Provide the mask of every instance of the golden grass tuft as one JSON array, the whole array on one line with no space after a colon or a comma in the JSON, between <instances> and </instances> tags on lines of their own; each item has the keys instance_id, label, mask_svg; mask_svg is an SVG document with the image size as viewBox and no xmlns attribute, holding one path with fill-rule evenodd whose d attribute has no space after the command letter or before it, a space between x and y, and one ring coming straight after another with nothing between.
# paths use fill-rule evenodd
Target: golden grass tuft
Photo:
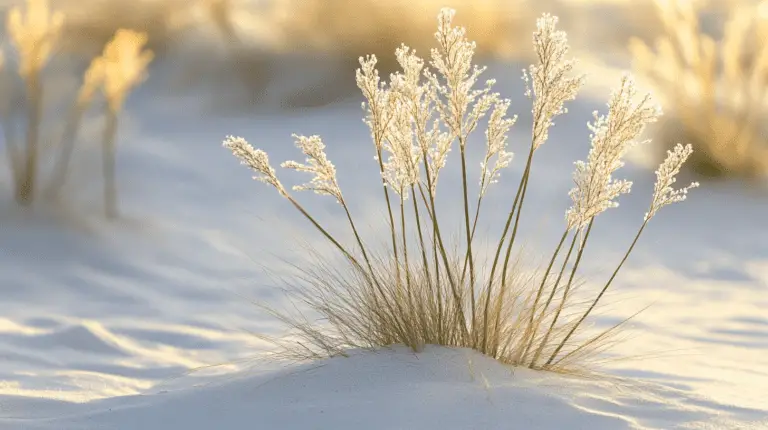
<instances>
[{"instance_id":1,"label":"golden grass tuft","mask_svg":"<svg viewBox=\"0 0 768 430\"><path fill-rule=\"evenodd\" d=\"M375 275L380 285L373 285L368 271L348 261L342 263L306 246L303 253L305 260L300 264L286 262L292 270L292 274L276 277L283 285L290 307L284 310L258 303L253 303L289 328L279 336L255 335L278 348L271 353L279 359L307 360L346 355L349 349L377 350L384 346L406 344L418 353L426 344L479 350L484 341L489 346L484 353L506 365L532 367L533 352L527 352L530 342L542 349L540 355L547 356L553 353L567 332L576 325L578 316L586 310L590 302L572 298L562 305L566 322L558 324L551 333L534 329L530 326L547 327L553 320L554 312L545 310L544 303L533 304L535 296L543 270L524 270L521 258L516 258L507 275L506 288L501 288L500 278L477 292L478 297L489 298L488 307L483 300L475 304L476 325L480 326L486 318L491 323L486 330L470 330L471 337L466 337L457 309L464 309L466 314L471 314L470 286L468 278L459 289L460 295L454 296L447 281L436 287L433 279L447 279L450 273L461 273L462 265L458 257L452 261L450 271L441 270L439 275L415 260L406 265L400 262L399 271L409 277L410 290L404 294L392 260L385 253L372 258ZM585 330L567 344L569 352L541 368L553 372L585 375L594 373L595 369L590 365L600 353L615 344L627 319L606 330ZM557 309L561 304L558 297L552 305ZM584 284L578 283L572 290L578 291ZM555 284L550 280L546 289L551 289ZM451 255L459 255L457 248Z\"/></svg>"}]
</instances>

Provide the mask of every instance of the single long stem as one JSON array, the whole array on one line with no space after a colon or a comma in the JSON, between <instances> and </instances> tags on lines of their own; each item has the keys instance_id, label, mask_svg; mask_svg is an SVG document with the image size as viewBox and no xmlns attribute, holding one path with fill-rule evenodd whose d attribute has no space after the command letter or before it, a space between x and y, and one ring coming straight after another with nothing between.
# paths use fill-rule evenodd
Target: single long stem
<instances>
[{"instance_id":1,"label":"single long stem","mask_svg":"<svg viewBox=\"0 0 768 430\"><path fill-rule=\"evenodd\" d=\"M104 202L105 214L107 218L113 219L118 216L117 199L117 193L115 167L115 140L117 132L118 118L118 112L108 106L106 114L106 124L103 137L102 158L102 162L104 185Z\"/></svg>"},{"instance_id":2,"label":"single long stem","mask_svg":"<svg viewBox=\"0 0 768 430\"><path fill-rule=\"evenodd\" d=\"M472 331L476 334L476 316L475 289L475 283L474 260L472 252L472 236L469 211L468 192L466 161L464 146L464 142L460 140L461 150L461 158L464 206L465 226L467 245L467 253L469 262L470 280L469 288L470 292L471 320ZM473 336L473 345L476 340Z\"/></svg>"},{"instance_id":3,"label":"single long stem","mask_svg":"<svg viewBox=\"0 0 768 430\"><path fill-rule=\"evenodd\" d=\"M21 179L22 163L21 154L13 124L13 119L19 105L15 102L17 98L16 92L11 89L6 95L6 99L0 106L0 122L2 126L8 160L13 182L14 189L17 189ZM0 70L0 78L8 82L12 79L11 75L5 70Z\"/></svg>"},{"instance_id":4,"label":"single long stem","mask_svg":"<svg viewBox=\"0 0 768 430\"><path fill-rule=\"evenodd\" d=\"M407 240L405 214L405 204L404 199L402 194L400 194L400 212L401 230L403 250L403 257L405 273L406 287L406 294L410 300L412 292L411 287L411 276L410 267L408 259Z\"/></svg>"},{"instance_id":5,"label":"single long stem","mask_svg":"<svg viewBox=\"0 0 768 430\"><path fill-rule=\"evenodd\" d=\"M419 191L433 226L432 237L433 257L434 261L436 298L437 304L437 309L438 339L441 344L444 344L443 331L443 310L442 287L440 280L440 265L438 253L439 241L436 226L437 221L434 215L434 208L430 209L430 203L431 199L427 199L423 188L420 183ZM426 157L424 162L428 186L429 188L428 194L431 194L432 181L427 162Z\"/></svg>"},{"instance_id":6,"label":"single long stem","mask_svg":"<svg viewBox=\"0 0 768 430\"><path fill-rule=\"evenodd\" d=\"M412 183L411 188L411 192L414 212L414 216L416 223L419 242L425 279L429 292L430 303L434 296L434 286L431 278L425 244L421 225L420 216L414 185ZM434 316L433 311L434 307L430 313Z\"/></svg>"},{"instance_id":7,"label":"single long stem","mask_svg":"<svg viewBox=\"0 0 768 430\"><path fill-rule=\"evenodd\" d=\"M483 340L482 352L486 354L487 336L487 321L488 317L487 313L489 307L488 302L489 298L487 294L485 296L485 302L483 306L484 310L483 315L483 330L482 334ZM480 194L477 201L475 215L472 224L471 232L469 240L471 242L474 238L479 217L480 210L483 198L483 194ZM470 258L469 252L465 253L465 258L461 276L462 282L465 278L466 272ZM481 190L483 185L481 184Z\"/></svg>"},{"instance_id":8,"label":"single long stem","mask_svg":"<svg viewBox=\"0 0 768 430\"><path fill-rule=\"evenodd\" d=\"M350 212L348 206L342 196L339 202L344 210L356 240L360 249L369 271L370 276L372 281L381 288L375 274L374 270L367 253L366 248L359 234ZM383 295L383 291L381 293L386 301L386 297L387 296Z\"/></svg>"},{"instance_id":9,"label":"single long stem","mask_svg":"<svg viewBox=\"0 0 768 430\"><path fill-rule=\"evenodd\" d=\"M628 258L649 220L645 220L639 230L630 246L619 264L599 294L588 309L569 332L561 342L545 364L546 367L551 363L566 343L592 311L609 287Z\"/></svg>"},{"instance_id":10,"label":"single long stem","mask_svg":"<svg viewBox=\"0 0 768 430\"><path fill-rule=\"evenodd\" d=\"M16 200L21 204L25 206L31 205L34 199L34 195L36 184L38 161L39 130L42 117L42 86L40 82L40 78L39 71L32 71L26 79L28 111L27 112L26 156L24 162L24 168L20 175L21 181L17 183L16 196Z\"/></svg>"},{"instance_id":11,"label":"single long stem","mask_svg":"<svg viewBox=\"0 0 768 430\"><path fill-rule=\"evenodd\" d=\"M540 344L530 364L530 367L534 367L536 362L540 356L550 336L554 329L564 307L568 299L568 295L572 286L574 278L581 260L588 239L595 219L593 216L589 224L583 239L580 245L576 260L571 271L568 282L564 290L562 299L547 331L544 338ZM574 236L575 239L578 236Z\"/></svg>"},{"instance_id":12,"label":"single long stem","mask_svg":"<svg viewBox=\"0 0 768 430\"><path fill-rule=\"evenodd\" d=\"M21 179L20 177L21 167L21 156L12 128L11 122L8 118L3 118L2 125L6 148L6 150L14 188L17 188Z\"/></svg>"},{"instance_id":13,"label":"single long stem","mask_svg":"<svg viewBox=\"0 0 768 430\"><path fill-rule=\"evenodd\" d=\"M524 199L526 194L531 168L533 156L537 148L537 145L542 131L538 129L542 123L544 109L535 109L536 105L534 102L534 117L532 123L532 136L530 149L524 173L515 200L515 204L519 204L515 219L515 223L506 254L502 270L502 291L506 290L508 264L518 227ZM546 56L540 56L539 60L544 71L545 75L548 68L550 59ZM515 205L510 212L505 229L505 233L508 229L509 224L515 212ZM544 93L541 97L548 99L550 88L544 85ZM499 244L499 249L503 245L505 234L504 234ZM494 266L498 257L498 250L494 262Z\"/></svg>"},{"instance_id":14,"label":"single long stem","mask_svg":"<svg viewBox=\"0 0 768 430\"><path fill-rule=\"evenodd\" d=\"M422 256L422 262L429 287L432 288L431 282L431 278L429 275L429 267L428 260L426 256L426 248L423 235L420 218L420 213L418 207L418 203L416 198L415 187L411 185L412 202L413 204L414 216L416 223L419 242L421 252Z\"/></svg>"},{"instance_id":15,"label":"single long stem","mask_svg":"<svg viewBox=\"0 0 768 430\"><path fill-rule=\"evenodd\" d=\"M324 237L330 241L343 255L355 265L362 268L362 266L346 248L342 245L325 229L289 194L285 193L282 195L288 199L301 214L310 221L315 228L322 233Z\"/></svg>"},{"instance_id":16,"label":"single long stem","mask_svg":"<svg viewBox=\"0 0 768 430\"><path fill-rule=\"evenodd\" d=\"M54 170L47 193L51 197L55 197L64 185L66 181L73 152L76 144L78 132L83 115L85 111L85 105L81 103L77 103L71 112L68 120L65 125L65 128L59 143L61 149L61 153L54 167Z\"/></svg>"},{"instance_id":17,"label":"single long stem","mask_svg":"<svg viewBox=\"0 0 768 430\"><path fill-rule=\"evenodd\" d=\"M482 201L482 195L478 197L476 205L475 216L474 214L472 225L470 238L473 240L477 225ZM466 273L469 263L469 252L466 252L464 261L462 269L462 277L461 275L462 282L465 277Z\"/></svg>"}]
</instances>

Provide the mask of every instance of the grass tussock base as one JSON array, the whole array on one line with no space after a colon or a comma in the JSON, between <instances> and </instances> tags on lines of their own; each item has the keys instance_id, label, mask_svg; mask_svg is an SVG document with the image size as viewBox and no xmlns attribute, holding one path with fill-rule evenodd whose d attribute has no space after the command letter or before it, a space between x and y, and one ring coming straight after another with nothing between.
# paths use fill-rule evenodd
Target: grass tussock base
<instances>
[{"instance_id":1,"label":"grass tussock base","mask_svg":"<svg viewBox=\"0 0 768 430\"><path fill-rule=\"evenodd\" d=\"M507 114L511 102L492 90L495 80L479 81L485 69L473 64L475 44L466 38L465 29L453 25L454 10L442 9L438 16L437 47L431 51L431 61L422 60L413 49L402 44L394 53L401 70L382 82L375 55L361 57L355 80L365 99L365 122L370 129L376 161L371 166L382 180L381 197L386 210L388 241L385 252L375 252L363 239L336 176L336 169L326 155L321 137L294 135L296 145L306 157L305 162L285 161L282 168L312 175L310 182L289 189L284 186L266 154L239 137L228 136L223 145L257 175L253 178L274 188L329 242L343 261L309 252L315 264L295 263L298 286L289 290L324 321L309 319L301 312L268 311L293 330L294 338L271 339L289 355L307 358L340 355L349 347L378 348L400 343L418 352L427 344L470 348L509 364L553 371L578 371L589 359L610 346L623 322L593 335L587 329L587 321L622 268L647 225L662 207L684 200L696 183L673 190L676 175L692 151L691 145L677 145L659 167L651 202L634 238L601 289L584 300L578 289L577 275L598 215L617 206L616 198L631 191L631 181L613 178L627 152L636 145L647 124L656 121L661 112L648 95L638 98L632 78L625 76L609 99L607 115L596 114L589 125L591 148L586 161L576 161L570 198L574 204L566 211L562 235L543 269L526 276L513 256L521 218L535 155L547 141L554 118L566 112L564 105L575 98L585 78L574 75L565 33L556 29L558 18L546 14L538 20L533 39L537 62L524 71L527 97L532 101L533 123L522 176L509 199L510 209L487 259L481 257L474 243L483 200L513 160L506 137L517 118ZM460 198L455 198L462 220L459 247L447 246L437 202L440 174L453 148L458 150L462 182ZM294 193L307 190L335 199L355 241L344 244L305 209ZM477 194L470 198L467 153L475 150L469 136L484 125L485 153L481 164Z\"/></svg>"},{"instance_id":2,"label":"grass tussock base","mask_svg":"<svg viewBox=\"0 0 768 430\"><path fill-rule=\"evenodd\" d=\"M258 307L268 313L287 327L288 331L279 336L256 335L278 348L269 355L279 358L294 360L310 360L347 355L350 349L377 350L383 347L401 344L410 345L413 351L420 352L428 345L476 349L486 344L485 354L504 364L526 366L534 353L524 354L528 342L542 347L538 355L552 354L565 334L576 324L575 317L585 312L591 301L573 299L563 306L565 324L559 324L547 338L528 327L531 320L537 327L548 327L553 321L553 312L545 312L544 303L533 306L539 273L523 270L521 260L515 259L504 283L506 289L485 287L476 294L484 300L476 305L477 324L490 323L487 330L471 332L472 338L466 338L457 309L470 309L471 303L467 284L459 288L460 297L455 297L445 282L435 286L434 279L448 277L450 272L462 270L460 262L453 262L451 271L443 270L440 274L432 273L416 261L398 270L408 273L409 294L403 294L392 274L397 273L385 256L375 259L374 271L382 288L370 284L368 273L353 265L331 259L310 248L305 248L303 264L292 266L293 275L275 278L281 282L292 308L280 309L258 303ZM586 375L595 372L591 365L597 363L596 356L619 341L620 329L631 317L607 330L581 334L569 344L569 352L547 366L547 370L562 373ZM572 293L576 294L583 285L580 281L572 286ZM561 309L560 297L550 305ZM555 286L550 280L545 289L549 291ZM388 302L396 312L388 311ZM498 279L492 285L502 285Z\"/></svg>"}]
</instances>

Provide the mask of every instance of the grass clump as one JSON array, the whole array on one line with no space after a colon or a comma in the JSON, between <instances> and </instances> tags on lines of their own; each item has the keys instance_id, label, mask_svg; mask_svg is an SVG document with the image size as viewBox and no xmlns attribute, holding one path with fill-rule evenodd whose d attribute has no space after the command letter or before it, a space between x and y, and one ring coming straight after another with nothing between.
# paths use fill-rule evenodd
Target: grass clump
<instances>
[{"instance_id":1,"label":"grass clump","mask_svg":"<svg viewBox=\"0 0 768 430\"><path fill-rule=\"evenodd\" d=\"M418 352L426 344L471 348L509 364L556 371L573 369L582 359L598 351L616 331L616 326L590 337L584 337L585 323L613 281L647 225L661 207L685 199L687 191L699 184L673 190L676 174L693 149L678 144L659 168L652 201L635 238L604 287L585 303L574 298L575 278L597 215L618 205L614 199L630 191L631 182L613 177L627 151L638 143L644 128L661 114L648 96L638 98L631 77L624 77L608 102L608 112L590 123L591 150L586 160L577 162L563 234L544 271L525 276L512 257L535 155L547 141L554 118L566 112L565 104L575 98L584 78L574 75L565 33L556 29L558 18L548 15L539 18L533 40L537 61L523 75L533 107L532 134L523 171L491 260L482 260L473 244L483 199L513 159L506 137L516 118L507 114L511 102L493 91L494 80L479 80L485 69L472 64L475 45L466 38L464 29L453 25L454 10L442 9L438 17L437 45L428 64L404 44L395 51L401 70L382 83L375 56L361 57L355 80L365 99L365 121L370 129L388 222L389 238L386 253L374 252L361 237L320 136L294 136L296 145L306 157L305 163L286 161L281 167L313 175L308 183L293 188L293 192L307 190L336 199L354 237L353 244L344 244L305 210L292 191L283 185L266 154L239 137L227 137L223 145L257 174L254 178L275 188L339 251L346 263L340 266L313 252L314 265L299 265L301 287L296 290L299 299L330 322L324 326L308 321L304 316L271 310L272 314L297 331L299 342L276 340L290 352L309 357L343 354L348 347L376 348L401 343ZM463 193L460 201L462 220L461 247L447 247L437 203L439 178L450 151L458 146ZM468 139L485 123L485 155L481 164L478 194L470 199L467 154L472 149ZM489 273L481 272L481 266L491 267Z\"/></svg>"},{"instance_id":2,"label":"grass clump","mask_svg":"<svg viewBox=\"0 0 768 430\"><path fill-rule=\"evenodd\" d=\"M43 135L44 80L43 71L56 52L65 18L64 13L51 11L47 0L27 0L25 9L14 6L7 15L7 28L12 44L18 53L18 74L24 84L25 118L26 129L24 145L17 142L12 121L12 107L5 106L0 116L4 132L5 144L16 201L23 206L31 206L39 194L39 167L43 158L53 145L46 145L48 138ZM112 219L118 215L115 173L115 143L119 114L129 92L144 79L146 67L153 58L152 52L143 48L147 41L147 35L135 31L120 29L104 48L103 54L93 59L83 76L83 82L71 107L61 135L56 141L60 154L54 158L53 169L46 195L50 198L56 198L67 178L71 159L83 117L100 91L104 97L104 113L106 120L102 143L102 162L104 181L104 200L105 214ZM5 101L14 99L8 93ZM10 77L6 75L6 83L10 83ZM9 89L13 90L13 85L4 85Z\"/></svg>"},{"instance_id":3,"label":"grass clump","mask_svg":"<svg viewBox=\"0 0 768 430\"><path fill-rule=\"evenodd\" d=\"M768 27L765 17L765 9L768 3L732 8L720 40L716 40L699 29L699 11L694 2L675 1L656 1L657 10L663 24L664 34L657 39L653 48L639 39L632 39L630 46L637 65L667 97L667 103L675 116L675 120L667 131L695 144L698 149L690 164L695 173L708 177L737 177L748 178L763 177L768 171L768 130L765 126L766 110L766 93L768 89Z\"/></svg>"}]
</instances>

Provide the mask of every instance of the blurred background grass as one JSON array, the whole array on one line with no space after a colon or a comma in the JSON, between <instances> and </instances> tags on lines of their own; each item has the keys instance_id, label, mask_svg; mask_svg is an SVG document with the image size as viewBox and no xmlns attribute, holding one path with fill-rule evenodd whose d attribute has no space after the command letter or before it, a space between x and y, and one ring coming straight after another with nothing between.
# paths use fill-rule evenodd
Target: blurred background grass
<instances>
[{"instance_id":1,"label":"blurred background grass","mask_svg":"<svg viewBox=\"0 0 768 430\"><path fill-rule=\"evenodd\" d=\"M457 23L468 28L469 37L477 42L481 63L491 61L517 62L511 73L517 76L520 63L530 61L530 38L536 19L543 11L559 15L575 52L596 83L616 81L593 75L602 71L635 68L641 82L647 84L663 103L669 119L657 131L659 152L652 157L655 163L674 142L692 142L701 156L692 164L697 174L712 177L763 177L768 168L764 119L766 73L756 77L747 68L763 67L767 32L757 32L743 51L744 77L750 76L750 94L760 95L746 107L749 117L748 146L729 136L743 129L744 106L718 102L713 109L712 98L699 90L679 92L701 81L717 87L718 96L735 94L734 73L721 80L728 66L719 56L733 51L733 40L723 36L735 12L750 25L765 27L766 13L750 12L768 10L767 1L757 0L272 0L52 0L52 8L63 11L67 18L60 45L65 66L50 66L58 73L71 69L75 77L80 75L91 58L98 53L119 27L146 32L156 57L149 79L164 79L162 87L177 95L204 88L214 108L223 111L257 107L302 108L327 105L358 94L352 78L359 55L376 54L385 73L393 70L393 50L404 41L426 57L432 44L435 16L441 5L458 8ZM705 49L698 36L709 38L718 49L708 70L684 58L691 51ZM658 49L661 40L672 40L680 62L661 61ZM676 3L692 8L691 16L670 26ZM58 78L54 92L73 91L71 78ZM19 4L21 0L0 0L0 7ZM165 74L154 72L163 67Z\"/></svg>"},{"instance_id":2,"label":"blurred background grass","mask_svg":"<svg viewBox=\"0 0 768 430\"><path fill-rule=\"evenodd\" d=\"M294 82L306 79L306 85L286 105L290 106L321 105L347 95L355 88L351 77L360 55L377 54L383 72L393 71L393 49L404 41L426 57L433 43L434 21L439 7L450 6L461 10L456 21L466 27L484 61L525 59L530 53L530 40L536 19L543 11L557 14L576 49L623 52L630 37L640 35L649 38L659 24L650 1L562 0L199 0L51 0L52 7L65 13L67 17L60 48L70 54L89 58L97 54L118 28L127 28L147 33L150 47L157 55L157 61L186 61L183 75L176 75L175 84L181 88L190 85L231 83L235 81L245 86L252 102L261 97L266 87L280 72L282 64L295 62L309 66L308 74L321 73L325 80L322 92L318 93L310 76L298 76ZM18 0L4 0L4 5L19 4Z\"/></svg>"}]
</instances>

